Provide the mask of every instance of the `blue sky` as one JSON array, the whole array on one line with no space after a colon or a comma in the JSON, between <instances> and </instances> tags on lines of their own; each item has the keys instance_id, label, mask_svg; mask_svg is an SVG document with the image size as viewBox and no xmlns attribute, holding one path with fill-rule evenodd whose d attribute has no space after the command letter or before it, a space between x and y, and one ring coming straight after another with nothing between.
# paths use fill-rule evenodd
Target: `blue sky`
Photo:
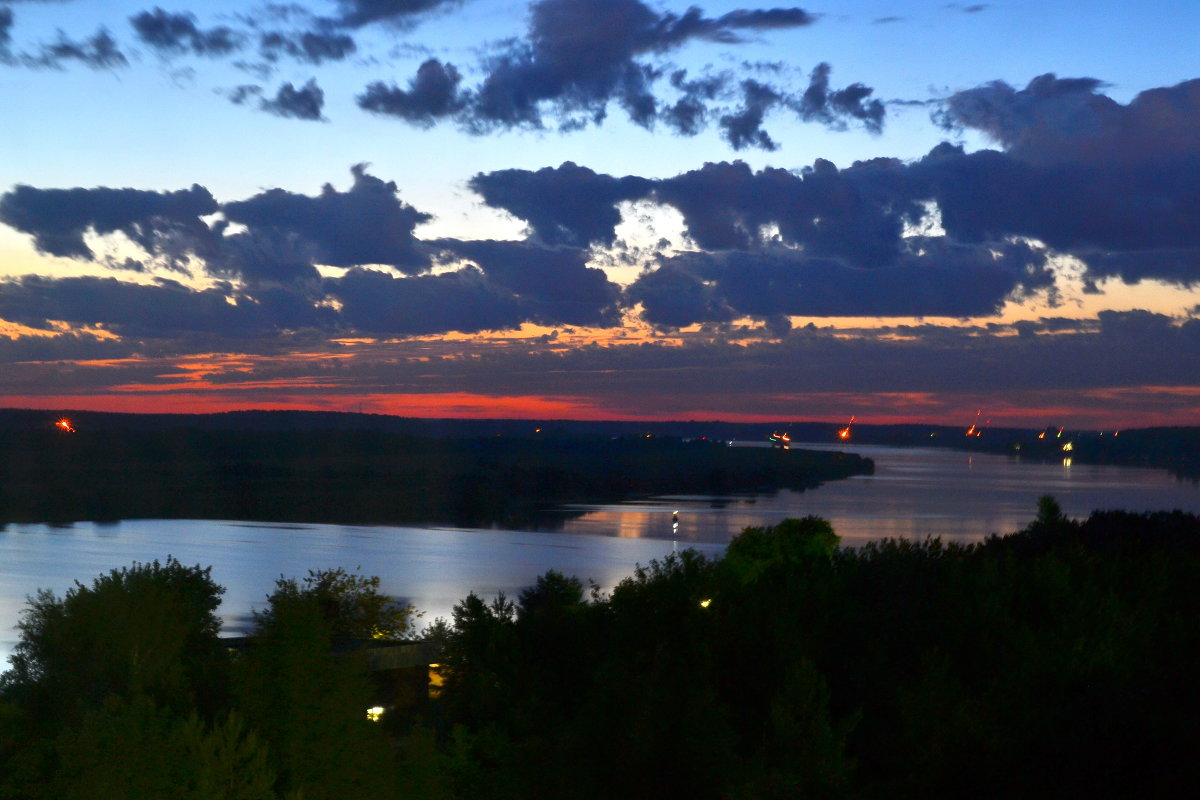
<instances>
[{"instance_id":1,"label":"blue sky","mask_svg":"<svg viewBox=\"0 0 1200 800\"><path fill-rule=\"evenodd\" d=\"M860 3L824 7L616 0L350 0L282 5L0 1L0 345L0 405L174 411L239 408L323 408L400 414L616 418L958 420L984 407L998 424L1100 426L1200 423L1200 85L1195 82L1196 3Z\"/></svg>"}]
</instances>

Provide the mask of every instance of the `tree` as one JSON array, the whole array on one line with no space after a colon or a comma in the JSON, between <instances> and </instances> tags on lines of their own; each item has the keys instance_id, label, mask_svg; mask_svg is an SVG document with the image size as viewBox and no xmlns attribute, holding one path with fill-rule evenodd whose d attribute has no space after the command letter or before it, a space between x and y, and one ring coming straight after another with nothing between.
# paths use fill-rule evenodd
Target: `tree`
<instances>
[{"instance_id":1,"label":"tree","mask_svg":"<svg viewBox=\"0 0 1200 800\"><path fill-rule=\"evenodd\" d=\"M1034 534L1061 534L1077 530L1077 525L1065 516L1060 505L1052 495L1043 495L1038 498L1037 504L1038 512L1034 521L1028 526L1027 531Z\"/></svg>"},{"instance_id":2,"label":"tree","mask_svg":"<svg viewBox=\"0 0 1200 800\"><path fill-rule=\"evenodd\" d=\"M45 792L49 797L86 800L99 797L112 800L169 797L184 800L274 800L274 775L268 765L265 748L236 713L211 726L202 722L194 713L182 718L172 717L143 696L128 700L112 696L98 709L87 711L78 725L61 735L56 744L57 766Z\"/></svg>"},{"instance_id":3,"label":"tree","mask_svg":"<svg viewBox=\"0 0 1200 800\"><path fill-rule=\"evenodd\" d=\"M732 539L727 547L723 565L744 583L753 582L766 572L776 568L791 569L819 560L827 563L836 551L840 541L829 522L819 517L809 516L802 519L786 519L773 526L761 527L748 527Z\"/></svg>"},{"instance_id":4,"label":"tree","mask_svg":"<svg viewBox=\"0 0 1200 800\"><path fill-rule=\"evenodd\" d=\"M215 613L224 589L211 580L211 568L187 567L169 556L166 562L138 563L98 576L89 587L77 582L61 599L46 589L33 596L18 625L20 637L11 660L13 667L0 678L0 692L24 706L33 718L50 721L68 719L85 707L97 707L110 695L125 697L144 695L166 708L211 712L223 703L225 653L218 639L220 620Z\"/></svg>"},{"instance_id":5,"label":"tree","mask_svg":"<svg viewBox=\"0 0 1200 800\"><path fill-rule=\"evenodd\" d=\"M561 614L584 605L584 594L582 582L574 576L568 577L552 569L537 578L535 585L522 590L518 599L518 620L523 621L540 616Z\"/></svg>"},{"instance_id":6,"label":"tree","mask_svg":"<svg viewBox=\"0 0 1200 800\"><path fill-rule=\"evenodd\" d=\"M340 566L316 571L310 570L302 582L281 577L266 609L254 615L259 628L269 628L276 609L282 602L307 598L315 603L327 625L329 634L335 642L342 643L354 640L400 640L410 633L416 613L412 606L400 602L380 591L380 577L351 573Z\"/></svg>"},{"instance_id":7,"label":"tree","mask_svg":"<svg viewBox=\"0 0 1200 800\"><path fill-rule=\"evenodd\" d=\"M280 794L298 793L308 800L349 797L370 798L391 796L394 760L381 730L366 719L366 709L371 705L372 689L359 653L335 653L335 631L341 640L395 618L387 597L377 594L378 579L348 575L341 569L309 573L302 586L293 579L279 578L265 610L254 613L256 631L249 649L234 665L235 705L266 741Z\"/></svg>"}]
</instances>

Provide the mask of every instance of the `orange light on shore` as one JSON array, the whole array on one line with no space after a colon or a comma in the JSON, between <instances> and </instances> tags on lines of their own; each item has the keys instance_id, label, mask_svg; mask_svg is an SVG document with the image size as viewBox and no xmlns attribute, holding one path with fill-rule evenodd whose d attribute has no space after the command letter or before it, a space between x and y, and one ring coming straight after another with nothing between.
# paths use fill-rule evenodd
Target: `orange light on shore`
<instances>
[{"instance_id":1,"label":"orange light on shore","mask_svg":"<svg viewBox=\"0 0 1200 800\"><path fill-rule=\"evenodd\" d=\"M55 425L65 432L72 433L76 432L76 430L67 418L62 418L56 421Z\"/></svg>"},{"instance_id":2,"label":"orange light on shore","mask_svg":"<svg viewBox=\"0 0 1200 800\"><path fill-rule=\"evenodd\" d=\"M839 438L843 440L850 438L851 432L851 427L855 421L856 417L852 416L848 424L845 428L839 430L838 433Z\"/></svg>"}]
</instances>

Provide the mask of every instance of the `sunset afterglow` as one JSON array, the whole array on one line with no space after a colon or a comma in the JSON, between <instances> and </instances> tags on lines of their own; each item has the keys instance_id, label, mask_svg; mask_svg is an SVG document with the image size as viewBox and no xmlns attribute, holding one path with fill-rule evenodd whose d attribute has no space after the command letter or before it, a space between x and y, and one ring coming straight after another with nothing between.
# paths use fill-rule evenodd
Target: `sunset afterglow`
<instances>
[{"instance_id":1,"label":"sunset afterglow","mask_svg":"<svg viewBox=\"0 0 1200 800\"><path fill-rule=\"evenodd\" d=\"M1200 424L1200 194L1200 79L1188 72L1200 7L985 4L856 4L852 9L757 8L726 0L702 4L632 0L534 0L518 4L325 2L276 7L225 2L153 11L126 0L113 3L0 3L0 67L7 120L0 146L13 156L0 167L0 407L189 413L243 409L310 409L433 417L623 420L833 421L847 440L854 425L914 422L961 426L970 436L992 426L1102 428Z\"/></svg>"}]
</instances>

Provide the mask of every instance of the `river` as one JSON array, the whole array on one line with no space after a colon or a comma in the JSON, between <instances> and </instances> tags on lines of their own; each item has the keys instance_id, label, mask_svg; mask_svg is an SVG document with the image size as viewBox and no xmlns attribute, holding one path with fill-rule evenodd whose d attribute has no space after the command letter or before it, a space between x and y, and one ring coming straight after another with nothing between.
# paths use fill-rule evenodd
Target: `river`
<instances>
[{"instance_id":1,"label":"river","mask_svg":"<svg viewBox=\"0 0 1200 800\"><path fill-rule=\"evenodd\" d=\"M14 627L27 596L44 587L61 594L77 579L85 583L111 568L173 556L186 564L212 565L214 579L227 588L220 610L228 633L245 631L251 608L260 608L278 576L303 577L308 569L341 566L381 577L383 589L410 602L424 612L423 623L448 613L470 590L488 598L501 591L513 595L551 567L610 589L636 567L682 546L718 554L730 538L746 526L771 524L790 516L816 515L829 519L846 546L879 538L939 536L946 540L969 541L1022 528L1034 517L1038 496L1054 494L1069 517L1083 517L1095 509L1121 508L1135 511L1179 508L1200 514L1200 483L1178 481L1163 470L1023 462L1009 457L933 448L841 447L801 445L813 449L849 449L875 459L876 474L832 482L814 490L747 497L669 497L600 506L579 506L546 524L556 530L520 531L420 527L293 525L191 520L133 520L110 524L78 523L69 526L9 525L0 531L0 664L5 663L18 636ZM672 535L672 513L679 511L679 534Z\"/></svg>"}]
</instances>

